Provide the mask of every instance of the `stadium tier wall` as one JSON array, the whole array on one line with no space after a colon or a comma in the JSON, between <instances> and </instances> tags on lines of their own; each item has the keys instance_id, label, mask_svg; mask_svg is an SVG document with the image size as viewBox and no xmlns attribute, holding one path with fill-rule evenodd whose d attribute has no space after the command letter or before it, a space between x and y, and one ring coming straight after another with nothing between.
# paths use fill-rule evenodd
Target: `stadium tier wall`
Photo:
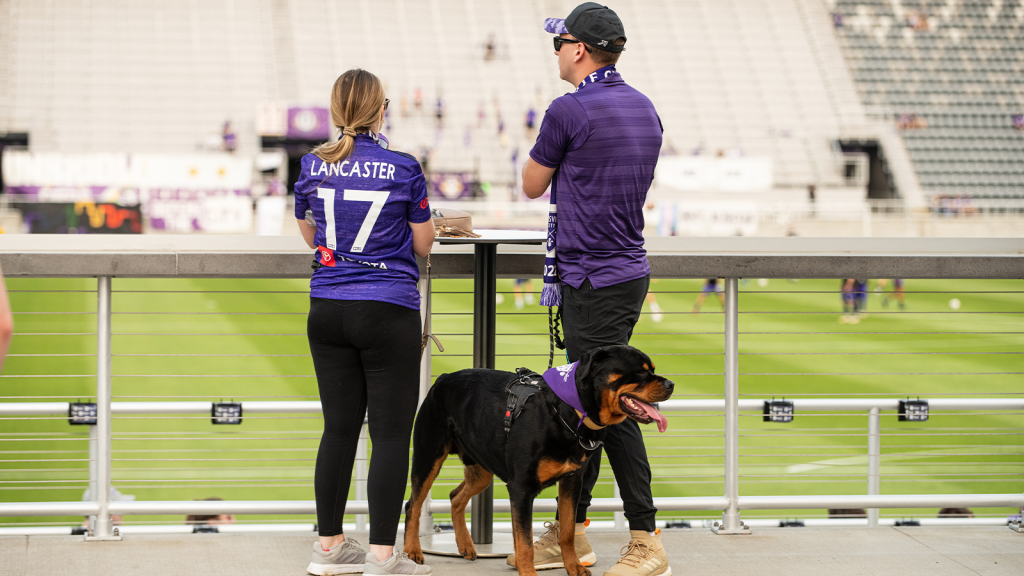
<instances>
[{"instance_id":1,"label":"stadium tier wall","mask_svg":"<svg viewBox=\"0 0 1024 576\"><path fill-rule=\"evenodd\" d=\"M0 0L0 132L29 132L33 150L187 152L215 143L224 120L232 120L243 154L259 147L254 117L263 102L291 102L326 105L332 83L339 73L351 67L367 67L385 80L392 103L388 131L396 147L429 158L434 169L477 170L485 181L508 182L514 178L513 156L522 161L531 143L524 119L532 107L540 120L548 102L571 88L559 80L548 34L540 28L545 17L567 15L575 0L393 0L375 3L368 0L281 0L136 3L112 0L81 3L29 0ZM848 128L864 124L864 114L838 46L827 7L819 0L620 0L613 6L625 21L629 42L619 67L625 78L654 100L666 128L666 152L713 154L731 151L774 159L776 187L840 184L830 142ZM444 114L437 121L438 98Z\"/></svg>"}]
</instances>

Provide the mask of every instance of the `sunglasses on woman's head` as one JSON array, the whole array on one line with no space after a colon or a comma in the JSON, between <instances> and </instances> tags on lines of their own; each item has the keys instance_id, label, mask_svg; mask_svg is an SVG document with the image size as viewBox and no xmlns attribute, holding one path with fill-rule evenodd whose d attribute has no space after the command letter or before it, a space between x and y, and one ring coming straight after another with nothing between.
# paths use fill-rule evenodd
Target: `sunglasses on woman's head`
<instances>
[{"instance_id":1,"label":"sunglasses on woman's head","mask_svg":"<svg viewBox=\"0 0 1024 576\"><path fill-rule=\"evenodd\" d=\"M386 98L384 102L383 107L385 111L389 108L388 107L390 100Z\"/></svg>"}]
</instances>

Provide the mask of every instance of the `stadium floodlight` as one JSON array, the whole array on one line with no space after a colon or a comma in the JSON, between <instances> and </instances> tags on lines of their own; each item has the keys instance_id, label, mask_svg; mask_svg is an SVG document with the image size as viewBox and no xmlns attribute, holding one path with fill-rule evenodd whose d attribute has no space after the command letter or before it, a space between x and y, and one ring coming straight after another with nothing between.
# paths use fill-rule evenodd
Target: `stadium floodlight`
<instances>
[{"instance_id":1,"label":"stadium floodlight","mask_svg":"<svg viewBox=\"0 0 1024 576\"><path fill-rule=\"evenodd\" d=\"M75 403L69 403L69 409L68 420L70 425L97 425L98 409L96 403L85 403L77 402Z\"/></svg>"},{"instance_id":2,"label":"stadium floodlight","mask_svg":"<svg viewBox=\"0 0 1024 576\"><path fill-rule=\"evenodd\" d=\"M241 403L229 402L214 402L212 405L212 416L211 420L212 424L216 424L237 425L242 423L242 407Z\"/></svg>"},{"instance_id":3,"label":"stadium floodlight","mask_svg":"<svg viewBox=\"0 0 1024 576\"><path fill-rule=\"evenodd\" d=\"M920 422L927 421L929 417L929 406L928 401L916 400L908 400L899 401L898 421L909 421Z\"/></svg>"},{"instance_id":4,"label":"stadium floodlight","mask_svg":"<svg viewBox=\"0 0 1024 576\"><path fill-rule=\"evenodd\" d=\"M778 400L772 400L764 402L763 412L764 416L763 420L766 422L788 423L793 421L794 415L794 405L792 401Z\"/></svg>"}]
</instances>

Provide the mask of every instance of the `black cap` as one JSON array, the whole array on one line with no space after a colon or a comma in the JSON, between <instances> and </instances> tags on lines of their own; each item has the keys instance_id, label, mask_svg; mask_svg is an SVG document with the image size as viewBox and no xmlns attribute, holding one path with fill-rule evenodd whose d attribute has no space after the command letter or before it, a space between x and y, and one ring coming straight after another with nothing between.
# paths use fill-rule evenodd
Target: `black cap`
<instances>
[{"instance_id":1,"label":"black cap","mask_svg":"<svg viewBox=\"0 0 1024 576\"><path fill-rule=\"evenodd\" d=\"M615 45L616 40L626 38L623 25L620 19L612 9L594 2L586 2L576 7L565 20L565 26L568 31L579 40L598 48L609 52L618 53L625 48L621 45Z\"/></svg>"}]
</instances>

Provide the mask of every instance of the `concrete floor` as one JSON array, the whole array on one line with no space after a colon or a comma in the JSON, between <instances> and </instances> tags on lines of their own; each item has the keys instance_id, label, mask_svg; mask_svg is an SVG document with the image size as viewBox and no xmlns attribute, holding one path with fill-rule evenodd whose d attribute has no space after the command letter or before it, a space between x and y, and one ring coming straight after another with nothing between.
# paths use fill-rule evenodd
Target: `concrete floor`
<instances>
[{"instance_id":1,"label":"concrete floor","mask_svg":"<svg viewBox=\"0 0 1024 576\"><path fill-rule=\"evenodd\" d=\"M663 536L675 576L704 574L723 575L735 574L803 576L843 575L904 576L1024 574L1024 535L1002 527L903 527L899 528L759 528L750 536L717 536L704 529L664 531ZM80 536L0 536L0 575L38 575L67 574L77 576L170 575L303 575L314 539L312 534L268 533L260 534L131 535L120 542L85 542ZM501 558L469 562L458 558L427 556L435 575L510 575L515 573ZM619 548L627 542L625 533L589 531L588 535L599 557L593 574L602 575L618 558ZM365 534L351 534L365 544ZM550 570L543 574L566 574L561 570Z\"/></svg>"}]
</instances>

